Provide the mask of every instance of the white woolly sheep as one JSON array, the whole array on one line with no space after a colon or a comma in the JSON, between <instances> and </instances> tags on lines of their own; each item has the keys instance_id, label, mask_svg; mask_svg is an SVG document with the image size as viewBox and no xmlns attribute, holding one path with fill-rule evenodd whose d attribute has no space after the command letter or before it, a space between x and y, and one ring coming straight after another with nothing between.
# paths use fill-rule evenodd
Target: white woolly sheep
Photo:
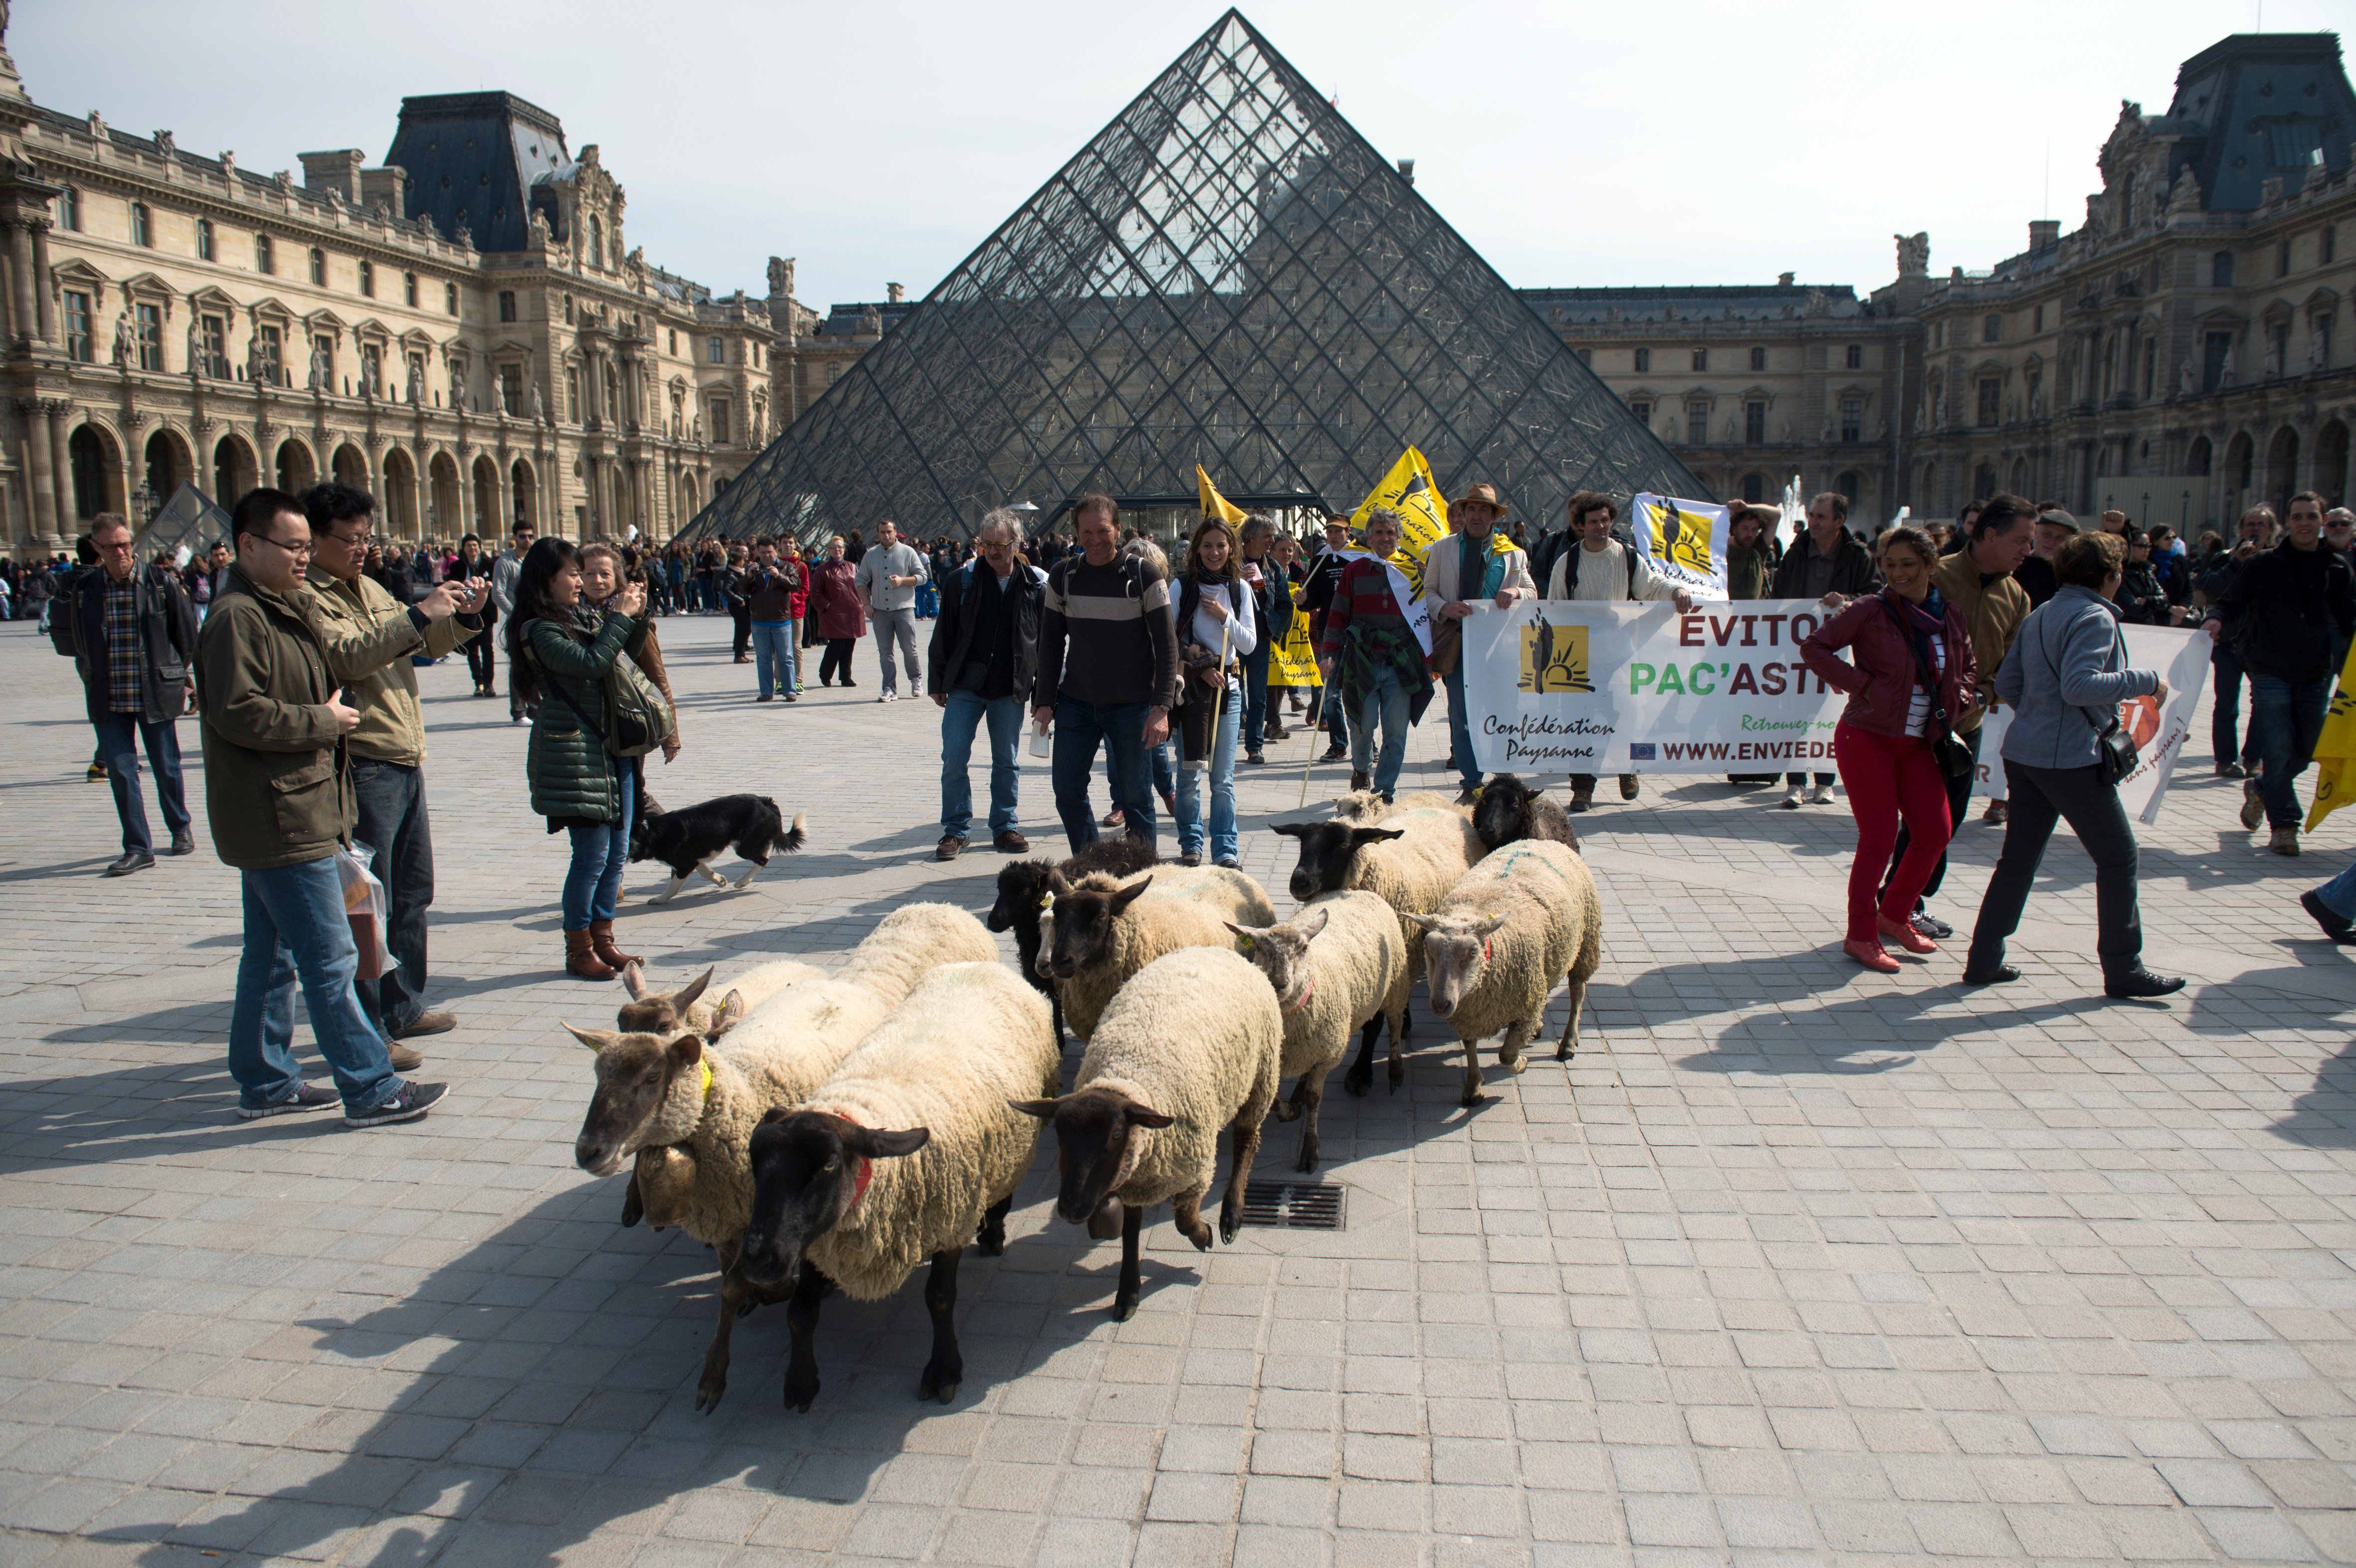
<instances>
[{"instance_id":1,"label":"white woolly sheep","mask_svg":"<svg viewBox=\"0 0 2356 1568\"><path fill-rule=\"evenodd\" d=\"M708 967L701 976L675 992L659 992L648 989L642 965L635 961L625 966L621 977L631 999L618 1009L616 1026L620 1031L664 1034L691 1031L712 1040L724 1033L766 999L793 985L827 978L828 972L819 966L791 959L771 959L733 976L717 1000L706 999L714 971Z\"/></svg>"},{"instance_id":2,"label":"white woolly sheep","mask_svg":"<svg viewBox=\"0 0 2356 1568\"><path fill-rule=\"evenodd\" d=\"M798 1109L773 1109L750 1141L755 1198L738 1265L756 1283L778 1286L800 1269L787 1312L793 1341L784 1391L787 1407L807 1411L819 1389L812 1342L822 1296L835 1284L856 1300L878 1300L897 1291L920 1262L932 1260L924 1295L934 1329L933 1353L920 1378L918 1397L950 1402L963 1376L954 1322L958 1265L967 1242L991 1256L1003 1249L1005 1215L1034 1154L1040 1126L1014 1104L1058 1084L1061 1054L1046 999L995 960L937 967Z\"/></svg>"},{"instance_id":3,"label":"white woolly sheep","mask_svg":"<svg viewBox=\"0 0 2356 1568\"><path fill-rule=\"evenodd\" d=\"M1281 1122L1306 1117L1295 1169L1313 1171L1320 1155L1319 1115L1327 1076L1346 1054L1352 1034L1362 1027L1368 1051L1386 1018L1391 1024L1393 1062L1398 1063L1401 1024L1408 998L1408 946L1397 914L1380 896L1370 891L1350 891L1319 896L1289 923L1264 928L1229 927L1246 940L1247 955L1269 980L1285 1023L1280 1074L1297 1078L1290 1102L1279 1101L1275 1113Z\"/></svg>"},{"instance_id":4,"label":"white woolly sheep","mask_svg":"<svg viewBox=\"0 0 2356 1568\"><path fill-rule=\"evenodd\" d=\"M1273 826L1272 830L1300 841L1300 859L1289 879L1294 899L1304 904L1323 893L1356 889L1376 892L1397 912L1407 947L1410 986L1424 969L1419 933L1408 916L1435 908L1457 881L1486 852L1474 829L1468 811L1451 803L1399 806L1373 826L1341 821ZM1344 1076L1344 1090L1355 1096L1367 1093L1372 1082L1372 1036ZM1405 1077L1402 1061L1395 1050L1390 1065L1389 1088L1395 1092ZM1402 1013L1399 1039L1411 1032L1411 1019Z\"/></svg>"},{"instance_id":5,"label":"white woolly sheep","mask_svg":"<svg viewBox=\"0 0 2356 1568\"><path fill-rule=\"evenodd\" d=\"M1465 1050L1461 1103L1472 1106L1482 1099L1477 1042L1503 1031L1499 1061L1516 1075L1525 1070L1524 1048L1541 1025L1543 1009L1558 976L1567 976L1569 1011L1556 1059L1568 1060L1575 1050L1586 984L1600 964L1601 904L1593 879L1578 853L1554 841L1532 840L1508 845L1473 867L1430 915L1414 917L1422 930L1432 1011L1456 1029Z\"/></svg>"},{"instance_id":6,"label":"white woolly sheep","mask_svg":"<svg viewBox=\"0 0 2356 1568\"><path fill-rule=\"evenodd\" d=\"M1139 1249L1143 1208L1169 1199L1175 1226L1200 1250L1209 1250L1212 1236L1199 1209L1215 1177L1217 1133L1232 1128L1232 1167L1220 1213L1221 1238L1231 1244L1241 1223L1246 1182L1277 1087L1284 1029L1274 993L1258 969L1229 948L1193 947L1168 954L1145 965L1115 995L1085 1053L1070 1094L1029 1102L1018 1107L1054 1124L1059 1147L1059 1215L1106 1240L1119 1224L1123 1253L1112 1317L1122 1321L1133 1315L1141 1285Z\"/></svg>"},{"instance_id":7,"label":"white woolly sheep","mask_svg":"<svg viewBox=\"0 0 2356 1568\"><path fill-rule=\"evenodd\" d=\"M1456 797L1439 792L1410 792L1387 802L1377 791L1366 790L1344 793L1333 800L1333 820L1370 827L1388 816L1411 810L1438 809L1457 812L1471 819L1471 808L1458 805Z\"/></svg>"},{"instance_id":8,"label":"white woolly sheep","mask_svg":"<svg viewBox=\"0 0 2356 1568\"><path fill-rule=\"evenodd\" d=\"M1235 948L1235 940L1225 923L1272 925L1276 914L1264 889L1241 870L1214 867L1183 868L1162 866L1124 880L1096 873L1073 885L1057 874L1050 880L1055 893L1051 923L1044 926L1041 966L1055 979L1066 1021L1083 1044L1090 1040L1107 1005L1129 978L1162 955L1186 947Z\"/></svg>"},{"instance_id":9,"label":"white woolly sheep","mask_svg":"<svg viewBox=\"0 0 2356 1568\"><path fill-rule=\"evenodd\" d=\"M699 1389L698 1409L714 1409L724 1391L732 1323L747 1300L763 1299L736 1267L736 1251L752 1206L749 1136L766 1109L801 1103L902 1000L926 971L947 964L998 961L997 945L975 917L945 903L908 904L888 915L852 953L841 977L795 985L771 997L732 1031L724 1051L707 1050L700 1037L572 1031L597 1053L597 1088L575 1146L576 1163L594 1174L609 1175L639 1148L684 1145L695 1173L680 1221L690 1235L715 1248L723 1268L720 1322Z\"/></svg>"}]
</instances>

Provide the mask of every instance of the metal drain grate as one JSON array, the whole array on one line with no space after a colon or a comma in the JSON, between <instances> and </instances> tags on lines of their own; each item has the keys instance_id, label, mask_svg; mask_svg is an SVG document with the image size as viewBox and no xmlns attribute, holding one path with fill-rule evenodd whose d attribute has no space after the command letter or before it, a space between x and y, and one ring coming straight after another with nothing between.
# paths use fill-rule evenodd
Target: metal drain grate
<instances>
[{"instance_id":1,"label":"metal drain grate","mask_svg":"<svg viewBox=\"0 0 2356 1568\"><path fill-rule=\"evenodd\" d=\"M1344 1228L1346 1187L1321 1183L1250 1181L1246 1189L1244 1225L1339 1231Z\"/></svg>"}]
</instances>

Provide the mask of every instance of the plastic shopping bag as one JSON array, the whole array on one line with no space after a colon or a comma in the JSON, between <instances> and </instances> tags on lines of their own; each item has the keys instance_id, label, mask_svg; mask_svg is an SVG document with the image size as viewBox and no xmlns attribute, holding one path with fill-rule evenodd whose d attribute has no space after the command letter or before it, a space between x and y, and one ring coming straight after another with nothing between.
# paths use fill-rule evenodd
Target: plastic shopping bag
<instances>
[{"instance_id":1,"label":"plastic shopping bag","mask_svg":"<svg viewBox=\"0 0 2356 1568\"><path fill-rule=\"evenodd\" d=\"M397 961L385 944L387 894L369 869L375 850L369 845L356 841L348 850L339 846L336 853L347 912L358 954L357 979L377 980L396 966Z\"/></svg>"}]
</instances>

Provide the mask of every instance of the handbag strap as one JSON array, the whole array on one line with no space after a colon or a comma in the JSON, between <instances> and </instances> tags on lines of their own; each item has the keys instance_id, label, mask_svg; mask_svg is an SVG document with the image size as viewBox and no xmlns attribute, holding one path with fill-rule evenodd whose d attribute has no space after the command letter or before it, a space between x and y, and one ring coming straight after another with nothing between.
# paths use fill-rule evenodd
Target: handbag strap
<instances>
[{"instance_id":1,"label":"handbag strap","mask_svg":"<svg viewBox=\"0 0 2356 1568\"><path fill-rule=\"evenodd\" d=\"M1917 677L1928 692L1930 714L1941 729L1952 731L1952 723L1945 712L1938 684L1923 657L1921 645L1915 642L1912 630L1901 614L1884 595L1877 594L1876 599L1897 624L1912 654ZM1940 635L1944 637L1944 624Z\"/></svg>"},{"instance_id":2,"label":"handbag strap","mask_svg":"<svg viewBox=\"0 0 2356 1568\"><path fill-rule=\"evenodd\" d=\"M2108 712L2108 726L2096 725L2092 717L2094 710L2081 704L2069 704L2085 716L2098 741L2105 741L2121 729L2115 704ZM2060 688L2060 670L2050 648L2050 638L2045 631L2040 629L2040 647L2056 678L2057 695ZM2115 622L2113 628L2115 645L2123 651L2123 636Z\"/></svg>"},{"instance_id":3,"label":"handbag strap","mask_svg":"<svg viewBox=\"0 0 2356 1568\"><path fill-rule=\"evenodd\" d=\"M581 708L552 672L547 671L535 654L531 662L541 667L543 684L554 692L574 713L584 726L601 746L606 745L606 738L603 731ZM520 644L529 651L529 624Z\"/></svg>"}]
</instances>

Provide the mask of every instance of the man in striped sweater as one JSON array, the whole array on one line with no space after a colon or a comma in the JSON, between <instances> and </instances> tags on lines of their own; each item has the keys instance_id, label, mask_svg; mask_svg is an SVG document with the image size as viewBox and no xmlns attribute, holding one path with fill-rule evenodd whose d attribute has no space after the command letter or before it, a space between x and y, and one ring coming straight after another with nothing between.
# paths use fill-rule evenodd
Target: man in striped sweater
<instances>
[{"instance_id":1,"label":"man in striped sweater","mask_svg":"<svg viewBox=\"0 0 2356 1568\"><path fill-rule=\"evenodd\" d=\"M1344 711L1349 716L1353 791L1373 788L1391 799L1405 757L1408 731L1431 699L1432 685L1424 656L1392 587L1391 573L1385 564L1398 546L1403 518L1394 510L1379 507L1369 513L1365 528L1366 558L1349 559L1335 582L1319 648L1319 668L1327 688L1341 692ZM1378 720L1384 731L1379 753L1373 753L1372 731Z\"/></svg>"},{"instance_id":2,"label":"man in striped sweater","mask_svg":"<svg viewBox=\"0 0 2356 1568\"><path fill-rule=\"evenodd\" d=\"M1142 558L1118 556L1118 505L1108 496L1092 492L1079 498L1075 510L1081 553L1065 558L1049 572L1041 627L1034 722L1054 725L1052 775L1056 805L1074 854L1098 836L1087 795L1099 742L1107 749L1113 797L1130 834L1153 845L1157 837L1149 752L1166 739L1180 670L1170 587L1157 568Z\"/></svg>"}]
</instances>

